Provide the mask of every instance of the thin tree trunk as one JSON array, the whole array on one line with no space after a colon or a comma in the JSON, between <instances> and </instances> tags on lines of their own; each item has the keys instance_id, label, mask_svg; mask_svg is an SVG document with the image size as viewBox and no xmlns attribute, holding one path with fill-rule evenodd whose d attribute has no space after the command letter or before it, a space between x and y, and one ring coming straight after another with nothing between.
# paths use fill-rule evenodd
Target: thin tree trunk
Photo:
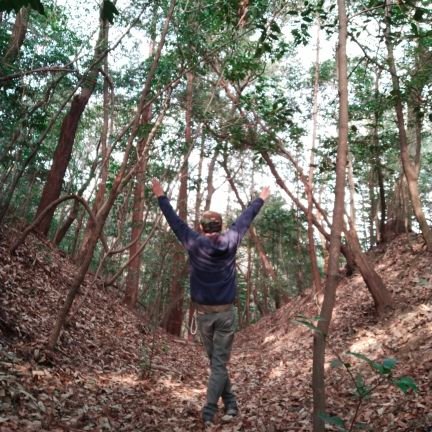
<instances>
[{"instance_id":1,"label":"thin tree trunk","mask_svg":"<svg viewBox=\"0 0 432 432\"><path fill-rule=\"evenodd\" d=\"M320 274L317 261L316 250L314 236L314 230L312 218L313 206L313 181L315 160L315 149L318 121L318 105L319 83L319 77L320 65L319 61L320 47L320 23L318 18L317 27L316 52L315 65L314 87L313 94L312 119L312 138L309 162L309 172L306 190L308 206L307 211L308 231L307 229L309 254L311 265L312 275L312 279L314 287L314 292L317 297L321 295L322 291Z\"/></svg>"},{"instance_id":2,"label":"thin tree trunk","mask_svg":"<svg viewBox=\"0 0 432 432\"><path fill-rule=\"evenodd\" d=\"M84 280L92 259L94 250L103 228L105 218L103 214L99 214L95 224L95 229L94 229L87 245L86 253L83 254L83 258L71 283L71 286L64 302L59 312L53 329L49 337L47 347L52 350L54 349L59 337L68 313L72 305L80 286Z\"/></svg>"},{"instance_id":3,"label":"thin tree trunk","mask_svg":"<svg viewBox=\"0 0 432 432\"><path fill-rule=\"evenodd\" d=\"M75 200L70 211L68 215L61 225L57 230L55 234L53 242L57 245L59 245L63 239L72 224L78 216L79 208L79 202ZM84 192L87 188L94 176L97 164L96 159L92 164L89 174L86 180L80 188L77 193L78 196L82 196Z\"/></svg>"},{"instance_id":4,"label":"thin tree trunk","mask_svg":"<svg viewBox=\"0 0 432 432\"><path fill-rule=\"evenodd\" d=\"M324 432L325 424L321 416L326 412L326 405L325 384L324 380L325 374L324 370L326 343L335 302L336 290L340 278L339 271L339 257L341 245L341 234L343 229L345 180L348 146L348 90L346 44L347 34L347 18L344 0L338 0L339 30L339 43L337 52L339 79L339 135L336 166L335 202L333 212L333 220L330 237L329 258L329 265L320 317L317 325L318 330L314 332L313 357L312 379L313 399L313 432Z\"/></svg>"},{"instance_id":5,"label":"thin tree trunk","mask_svg":"<svg viewBox=\"0 0 432 432\"><path fill-rule=\"evenodd\" d=\"M255 227L251 226L249 230L249 235L254 244L256 250L257 250L261 265L265 276L274 282L276 279L276 273L271 262L270 261L258 236ZM243 210L246 208L245 204L242 199L234 182L234 180L228 168L226 159L225 158L222 164L227 176L228 181L233 191L236 196L238 202ZM268 296L269 296L267 284L264 284L264 290L263 294L264 300L262 304L262 310L264 311L264 315L268 314Z\"/></svg>"},{"instance_id":6,"label":"thin tree trunk","mask_svg":"<svg viewBox=\"0 0 432 432\"><path fill-rule=\"evenodd\" d=\"M270 157L266 152L262 152L261 154L269 167L275 179L277 184L281 187L299 209L306 215L307 213L307 207L304 206L300 200L296 198L289 188L288 188L276 169L276 167ZM330 235L325 229L322 223L318 221L317 217L312 213L312 221L314 225L317 229L327 241L330 241ZM345 257L349 266L355 269L354 258L351 252L347 246L341 243L341 251ZM321 215L324 216L322 213L321 211Z\"/></svg>"},{"instance_id":7,"label":"thin tree trunk","mask_svg":"<svg viewBox=\"0 0 432 432\"><path fill-rule=\"evenodd\" d=\"M77 247L80 235L81 229L82 229L85 213L86 212L82 211L78 213L77 218L77 222L74 236L73 237L73 241L71 246L69 250L69 255L74 259L76 256Z\"/></svg>"},{"instance_id":8,"label":"thin tree trunk","mask_svg":"<svg viewBox=\"0 0 432 432\"><path fill-rule=\"evenodd\" d=\"M28 191L26 198L22 206L22 210L24 215L29 215L30 211L33 194L33 190L36 180L37 174L36 170L34 170L31 175L27 189Z\"/></svg>"},{"instance_id":9,"label":"thin tree trunk","mask_svg":"<svg viewBox=\"0 0 432 432\"><path fill-rule=\"evenodd\" d=\"M107 199L97 213L96 220L92 234L82 246L82 250L85 251L77 274L72 283L64 305L58 314L55 326L49 338L48 346L53 349L57 343L58 337L66 319L68 313L78 290L90 265L93 254L99 237L101 233L107 217L118 195L123 189L133 176L134 170L134 166L127 172L129 157L131 151L132 143L137 134L139 123L139 119L143 111L141 108L145 103L164 44L175 6L177 0L172 0L164 24L156 53L142 92L140 102L133 123L133 127L123 157L122 163L114 179L110 193ZM157 129L160 124L168 106L168 100L159 116L146 144L148 147ZM139 157L144 157L144 155L139 155Z\"/></svg>"},{"instance_id":10,"label":"thin tree trunk","mask_svg":"<svg viewBox=\"0 0 432 432\"><path fill-rule=\"evenodd\" d=\"M103 104L103 122L100 142L101 156L100 154L101 164L99 178L96 191L96 195L93 204L92 209L94 213L98 212L104 201L109 173L109 160L113 147L108 144L108 138L112 124L112 110L114 93L109 75L109 69L108 58L104 57L104 66L103 64L105 80L104 78ZM88 218L83 237L83 243L86 243L87 237L91 236L91 231L93 228L93 221Z\"/></svg>"},{"instance_id":11,"label":"thin tree trunk","mask_svg":"<svg viewBox=\"0 0 432 432\"><path fill-rule=\"evenodd\" d=\"M197 232L200 228L200 219L202 200L203 197L202 184L203 183L202 178L204 161L205 139L205 135L202 127L201 129L201 145L199 161L198 165L197 182L197 187L195 205L195 220L194 225Z\"/></svg>"},{"instance_id":12,"label":"thin tree trunk","mask_svg":"<svg viewBox=\"0 0 432 432\"><path fill-rule=\"evenodd\" d=\"M360 243L354 225L351 225L351 230L345 232L348 241L353 252L355 262L371 294L374 301L376 311L380 317L384 316L387 311L392 308L393 302L391 294L386 288L381 278L375 271L361 250Z\"/></svg>"},{"instance_id":13,"label":"thin tree trunk","mask_svg":"<svg viewBox=\"0 0 432 432\"><path fill-rule=\"evenodd\" d=\"M183 249L178 244L173 258L174 262L174 267L173 276L171 282L171 304L165 322L165 327L168 332L174 335L180 336L182 327L183 317L183 300L184 295L183 280L186 273L186 263ZM180 218L185 221L187 220L187 204L188 192L187 188L188 172L188 166L189 150L185 155L180 174L180 187L178 201L178 213ZM190 150L193 146L192 135L192 110L193 88L193 75L190 71L187 75L186 106L185 137L186 149Z\"/></svg>"},{"instance_id":14,"label":"thin tree trunk","mask_svg":"<svg viewBox=\"0 0 432 432\"><path fill-rule=\"evenodd\" d=\"M392 79L393 97L399 135L400 155L404 174L406 178L411 202L415 216L419 225L428 250L432 252L432 231L429 226L423 211L418 186L418 175L419 171L417 161L411 161L409 152L409 148L405 126L401 91L395 63L393 45L391 38L391 23L390 18L393 5L392 1L386 0L385 4L386 18L385 38L388 54L388 62Z\"/></svg>"},{"instance_id":15,"label":"thin tree trunk","mask_svg":"<svg viewBox=\"0 0 432 432\"><path fill-rule=\"evenodd\" d=\"M141 254L136 252L140 249L139 237L142 233L144 225L143 217L145 204L144 189L144 185L145 175L147 168L148 157L144 157L139 163L140 167L136 173L136 181L134 191L133 205L132 224L131 237L132 243L129 249L129 257L135 257L130 263L128 267L128 271L126 279L126 287L124 299L124 303L130 308L135 308L138 298L141 261ZM143 125L147 125L150 121L151 117L151 106L148 106L143 116ZM141 154L147 138L145 136L138 145L140 155Z\"/></svg>"},{"instance_id":16,"label":"thin tree trunk","mask_svg":"<svg viewBox=\"0 0 432 432\"><path fill-rule=\"evenodd\" d=\"M367 236L369 239L369 244L371 248L376 244L379 243L380 235L381 231L378 222L378 213L379 197L376 196L375 189L375 172L371 171L368 176L368 195L370 204L370 208L367 227L368 231Z\"/></svg>"},{"instance_id":17,"label":"thin tree trunk","mask_svg":"<svg viewBox=\"0 0 432 432\"><path fill-rule=\"evenodd\" d=\"M213 183L213 179L216 161L218 156L218 152L216 150L213 155L209 164L208 170L207 181L207 193L204 210L207 211L210 209L211 205L212 198L215 191L215 188Z\"/></svg>"},{"instance_id":18,"label":"thin tree trunk","mask_svg":"<svg viewBox=\"0 0 432 432\"><path fill-rule=\"evenodd\" d=\"M380 212L379 223L376 235L377 244L382 242L385 229L385 223L387 215L387 209L382 164L380 156L380 144L378 131L380 120L382 116L382 110L378 108L375 108L373 122L372 143L374 151L374 161L379 193L379 202ZM381 70L378 70L376 74L374 93L376 102L378 102L379 89L379 85L381 74Z\"/></svg>"},{"instance_id":19,"label":"thin tree trunk","mask_svg":"<svg viewBox=\"0 0 432 432\"><path fill-rule=\"evenodd\" d=\"M202 179L204 160L205 140L205 136L203 128L201 128L201 145L199 161L198 165L197 182L197 187L195 205L195 218L194 226L196 231L199 232L200 230L200 217L203 194L202 187ZM195 304L191 301L189 302L188 319L188 339L193 340L192 328L195 311Z\"/></svg>"},{"instance_id":20,"label":"thin tree trunk","mask_svg":"<svg viewBox=\"0 0 432 432\"><path fill-rule=\"evenodd\" d=\"M59 245L63 239L73 222L74 222L78 215L79 205L77 201L74 201L70 211L65 219L62 224L56 232L53 240L54 244Z\"/></svg>"},{"instance_id":21,"label":"thin tree trunk","mask_svg":"<svg viewBox=\"0 0 432 432\"><path fill-rule=\"evenodd\" d=\"M250 303L252 288L252 257L251 240L250 236L247 243L247 260L246 283L246 292L245 303L244 308L245 306L245 316L246 326L250 324L251 317L250 316Z\"/></svg>"},{"instance_id":22,"label":"thin tree trunk","mask_svg":"<svg viewBox=\"0 0 432 432\"><path fill-rule=\"evenodd\" d=\"M22 7L16 15L15 23L14 24L10 41L1 62L3 67L7 67L15 62L19 54L20 49L23 44L26 34L28 25L29 7ZM0 76L4 74L0 69Z\"/></svg>"},{"instance_id":23,"label":"thin tree trunk","mask_svg":"<svg viewBox=\"0 0 432 432\"><path fill-rule=\"evenodd\" d=\"M147 169L148 157L148 153L139 163L139 167L136 173L136 181L134 191L131 238L132 242L129 251L129 260L128 271L126 279L126 286L124 299L124 303L130 308L135 308L138 298L140 275L141 257L139 239L144 228L144 219L143 221L145 202L144 189L145 174ZM157 8L154 6L151 28L152 39L149 48L149 57L153 56L156 45L155 43L157 18ZM141 126L147 129L152 117L152 105L148 104L143 110ZM143 153L145 144L148 137L148 133L146 133L144 138L141 139L138 145L139 154Z\"/></svg>"}]
</instances>

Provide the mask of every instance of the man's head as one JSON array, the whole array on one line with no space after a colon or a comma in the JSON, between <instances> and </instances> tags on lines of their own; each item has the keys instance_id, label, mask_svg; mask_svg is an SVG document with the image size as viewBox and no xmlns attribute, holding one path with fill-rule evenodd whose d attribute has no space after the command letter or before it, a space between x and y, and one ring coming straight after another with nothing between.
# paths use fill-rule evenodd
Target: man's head
<instances>
[{"instance_id":1,"label":"man's head","mask_svg":"<svg viewBox=\"0 0 432 432\"><path fill-rule=\"evenodd\" d=\"M222 217L219 213L212 211L207 211L202 214L200 221L201 226L203 233L217 233L221 232L222 228Z\"/></svg>"}]
</instances>

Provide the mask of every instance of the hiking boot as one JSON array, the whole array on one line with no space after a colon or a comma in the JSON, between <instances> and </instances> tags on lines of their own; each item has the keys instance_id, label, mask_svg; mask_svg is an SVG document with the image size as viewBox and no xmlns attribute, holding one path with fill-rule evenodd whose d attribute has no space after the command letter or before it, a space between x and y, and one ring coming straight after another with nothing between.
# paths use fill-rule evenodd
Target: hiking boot
<instances>
[{"instance_id":1,"label":"hiking boot","mask_svg":"<svg viewBox=\"0 0 432 432\"><path fill-rule=\"evenodd\" d=\"M226 422L230 421L235 417L238 415L238 407L236 402L235 401L230 403L225 406L225 415L222 417L222 421Z\"/></svg>"},{"instance_id":2,"label":"hiking boot","mask_svg":"<svg viewBox=\"0 0 432 432\"><path fill-rule=\"evenodd\" d=\"M206 427L209 427L213 425L213 420L215 415L217 411L217 405L215 404L208 403L203 407L202 412L202 419Z\"/></svg>"},{"instance_id":3,"label":"hiking boot","mask_svg":"<svg viewBox=\"0 0 432 432\"><path fill-rule=\"evenodd\" d=\"M235 400L226 404L224 408L225 415L236 416L238 415L238 406Z\"/></svg>"}]
</instances>

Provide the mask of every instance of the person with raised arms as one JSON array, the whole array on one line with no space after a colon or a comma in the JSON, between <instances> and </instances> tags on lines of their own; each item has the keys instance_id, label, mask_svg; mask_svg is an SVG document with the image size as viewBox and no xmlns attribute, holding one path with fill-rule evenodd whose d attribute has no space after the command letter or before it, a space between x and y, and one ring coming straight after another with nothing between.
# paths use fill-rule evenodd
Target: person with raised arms
<instances>
[{"instance_id":1,"label":"person with raised arms","mask_svg":"<svg viewBox=\"0 0 432 432\"><path fill-rule=\"evenodd\" d=\"M161 210L174 233L188 253L190 270L190 289L191 301L196 305L198 328L202 342L210 360L210 372L207 388L207 401L202 410L202 419L207 426L213 424L219 398L223 401L225 414L222 420L228 420L238 415L238 405L233 391L228 373L227 366L231 353L235 329L235 311L233 306L236 296L236 253L241 241L252 222L270 195L270 189L266 186L226 231L222 231L223 223L221 214L213 211L204 212L200 220L200 232L193 230L175 212L158 179L154 178L152 182L152 191L157 198Z\"/></svg>"}]
</instances>

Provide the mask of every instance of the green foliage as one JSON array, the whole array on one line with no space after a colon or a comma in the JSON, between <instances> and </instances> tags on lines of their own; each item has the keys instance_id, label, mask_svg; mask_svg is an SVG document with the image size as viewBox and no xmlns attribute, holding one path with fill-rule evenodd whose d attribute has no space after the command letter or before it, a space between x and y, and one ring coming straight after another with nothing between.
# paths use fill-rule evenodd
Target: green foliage
<instances>
[{"instance_id":1,"label":"green foliage","mask_svg":"<svg viewBox=\"0 0 432 432\"><path fill-rule=\"evenodd\" d=\"M313 324L313 321L319 321L320 317L319 316L311 318L305 316L300 314L296 316L296 317L293 321L297 323L305 326L311 330L318 333L322 334L321 330L316 326L318 325Z\"/></svg>"},{"instance_id":2,"label":"green foliage","mask_svg":"<svg viewBox=\"0 0 432 432\"><path fill-rule=\"evenodd\" d=\"M241 100L245 108L252 111L256 111L266 124L270 126L272 131L276 133L280 131L288 130L293 124L293 116L295 112L298 112L298 108L293 100L288 99L280 87L278 81L273 80L263 76L258 78L257 82L254 88L244 95Z\"/></svg>"},{"instance_id":3,"label":"green foliage","mask_svg":"<svg viewBox=\"0 0 432 432\"><path fill-rule=\"evenodd\" d=\"M320 413L319 416L326 424L332 425L336 426L338 430L342 431L346 431L345 427L345 423L340 417L324 413Z\"/></svg>"},{"instance_id":4,"label":"green foliage","mask_svg":"<svg viewBox=\"0 0 432 432\"><path fill-rule=\"evenodd\" d=\"M408 393L408 391L413 390L411 391L417 392L418 390L417 386L415 382L412 377L406 376L402 376L404 377L397 378L392 381L394 385L398 387L403 393Z\"/></svg>"},{"instance_id":5,"label":"green foliage","mask_svg":"<svg viewBox=\"0 0 432 432\"><path fill-rule=\"evenodd\" d=\"M277 270L279 280L276 281L275 289L283 295L293 296L304 290L310 283L310 263L307 245L307 235L303 219L299 216L295 210L286 208L284 201L279 196L272 196L268 201L255 222L255 224L262 240L264 247L272 263Z\"/></svg>"},{"instance_id":6,"label":"green foliage","mask_svg":"<svg viewBox=\"0 0 432 432\"><path fill-rule=\"evenodd\" d=\"M332 414L322 413L320 415L324 422L337 428L340 432L350 432L355 429L362 429L367 428L367 424L355 422L358 415L360 406L365 400L369 399L372 393L377 389L379 385L386 381L398 388L405 394L411 390L415 392L418 390L415 381L410 376L404 376L397 378L393 378L393 372L397 364L397 360L392 358L385 358L381 363L373 360L361 353L348 351L347 354L356 358L366 363L380 379L377 381L375 380L373 385L368 384L363 374L359 373L353 374L351 363L343 361L340 355L330 361L331 368L339 368L343 366L351 378L355 387L355 394L359 401L353 419L349 422L352 426L346 430L345 421L340 417ZM298 315L294 321L306 327L315 332L320 332L319 328L313 322L319 320L320 316L311 318L303 315Z\"/></svg>"},{"instance_id":7,"label":"green foliage","mask_svg":"<svg viewBox=\"0 0 432 432\"><path fill-rule=\"evenodd\" d=\"M286 54L288 47L287 43L283 39L281 30L277 22L273 20L269 22L264 18L258 22L257 27L261 33L260 37L256 45L254 56L256 58L261 58L266 54L271 62L275 62L282 59L282 57Z\"/></svg>"},{"instance_id":8,"label":"green foliage","mask_svg":"<svg viewBox=\"0 0 432 432\"><path fill-rule=\"evenodd\" d=\"M347 371L353 380L355 387L356 396L360 401L353 419L349 423L353 425L350 429L345 429L344 422L340 417L326 415L322 417L325 422L329 424L336 425L340 431L345 432L352 431L353 428L358 429L368 427L363 423L354 423L358 414L361 403L370 398L371 394L376 391L379 385L386 381L398 388L405 394L411 390L417 392L417 387L414 381L411 377L406 376L395 378L392 375L397 363L396 359L390 358L385 358L381 363L373 360L361 353L347 351L347 354L352 356L367 363L374 372L380 379L377 381L375 380L373 385L368 384L363 374L357 373L354 377L351 370L352 366L350 363L342 361L340 357L331 361L331 367L339 367L343 366Z\"/></svg>"},{"instance_id":9,"label":"green foliage","mask_svg":"<svg viewBox=\"0 0 432 432\"><path fill-rule=\"evenodd\" d=\"M381 375L389 375L395 367L397 363L395 359L385 359L382 363L378 363L372 360L371 360L366 356L360 353L353 352L349 352L347 353L362 360L366 362L373 369Z\"/></svg>"},{"instance_id":10,"label":"green foliage","mask_svg":"<svg viewBox=\"0 0 432 432\"><path fill-rule=\"evenodd\" d=\"M17 14L22 7L29 7L35 10L41 14L45 15L44 7L40 0L0 0L0 11L11 12L13 9Z\"/></svg>"}]
</instances>

